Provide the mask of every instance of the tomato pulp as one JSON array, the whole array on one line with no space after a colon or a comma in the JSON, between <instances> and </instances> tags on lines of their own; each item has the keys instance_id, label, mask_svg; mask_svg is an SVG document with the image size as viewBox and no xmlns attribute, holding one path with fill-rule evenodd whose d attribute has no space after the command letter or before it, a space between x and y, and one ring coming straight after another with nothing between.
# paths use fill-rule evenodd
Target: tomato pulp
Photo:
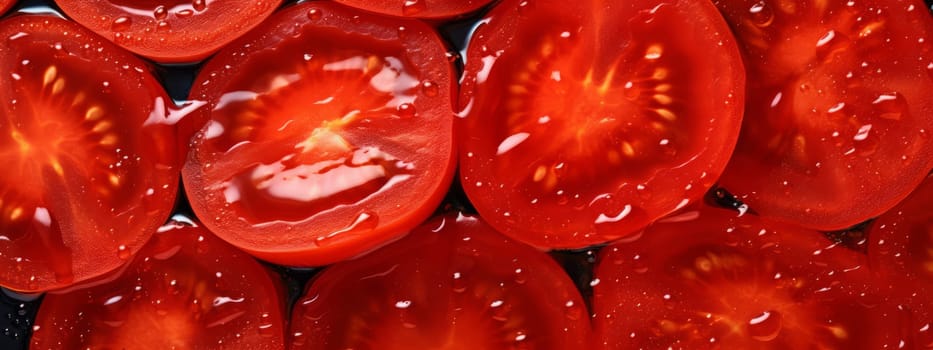
<instances>
[{"instance_id":1,"label":"tomato pulp","mask_svg":"<svg viewBox=\"0 0 933 350\"><path fill-rule=\"evenodd\" d=\"M577 248L614 240L639 230L654 220L697 200L711 187L728 160L738 136L744 93L744 75L740 55L728 27L714 7L705 1L608 1L509 0L497 5L479 25L470 39L460 101L459 139L462 182L468 196L480 214L501 232L535 246L551 248Z\"/></svg>"},{"instance_id":2,"label":"tomato pulp","mask_svg":"<svg viewBox=\"0 0 933 350\"><path fill-rule=\"evenodd\" d=\"M749 78L745 118L738 146L720 183L761 215L821 230L844 229L881 214L906 196L933 168L933 53L933 19L921 1L795 1L717 0L717 4L732 27L743 51Z\"/></svg>"},{"instance_id":3,"label":"tomato pulp","mask_svg":"<svg viewBox=\"0 0 933 350\"><path fill-rule=\"evenodd\" d=\"M193 62L204 58L246 33L267 18L280 4L282 0L228 0L224 1L208 0L158 0L56 0L57 5L72 19L126 49L159 62L172 63Z\"/></svg>"},{"instance_id":4,"label":"tomato pulp","mask_svg":"<svg viewBox=\"0 0 933 350\"><path fill-rule=\"evenodd\" d=\"M0 285L14 290L32 292L59 288L103 274L126 262L168 217L176 196L179 174L174 125L168 122L166 104L172 104L144 62L76 24L57 17L42 15L18 15L0 21L0 70L5 74L0 86L0 161L8 167L0 176Z\"/></svg>"},{"instance_id":5,"label":"tomato pulp","mask_svg":"<svg viewBox=\"0 0 933 350\"><path fill-rule=\"evenodd\" d=\"M284 349L284 295L277 285L280 281L246 253L240 251L186 220L174 221L163 227L125 269L92 287L61 293L48 293L42 302L31 342L30 349L81 349L88 348L111 349Z\"/></svg>"},{"instance_id":6,"label":"tomato pulp","mask_svg":"<svg viewBox=\"0 0 933 350\"><path fill-rule=\"evenodd\" d=\"M427 218L441 201L451 181L454 167L451 94L455 86L443 44L430 27L418 21L375 16L332 3L314 2L291 6L211 59L195 81L190 98L208 103L193 119L204 125L195 138L183 175L188 196L195 213L205 219L205 225L227 241L263 259L282 264L308 266L328 264L368 251L404 234Z\"/></svg>"},{"instance_id":7,"label":"tomato pulp","mask_svg":"<svg viewBox=\"0 0 933 350\"><path fill-rule=\"evenodd\" d=\"M501 236L476 217L447 215L429 221L401 240L360 258L336 264L315 277L297 303L292 315L290 344L292 349L344 349L348 348L389 349L586 349L590 343L590 328L586 308L579 293L562 269L548 255Z\"/></svg>"}]
</instances>

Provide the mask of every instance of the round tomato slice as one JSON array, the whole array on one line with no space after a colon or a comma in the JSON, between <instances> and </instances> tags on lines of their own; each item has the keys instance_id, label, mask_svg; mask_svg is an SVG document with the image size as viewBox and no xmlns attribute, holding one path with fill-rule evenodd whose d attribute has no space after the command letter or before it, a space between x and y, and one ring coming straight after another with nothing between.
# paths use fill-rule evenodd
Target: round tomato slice
<instances>
[{"instance_id":1,"label":"round tomato slice","mask_svg":"<svg viewBox=\"0 0 933 350\"><path fill-rule=\"evenodd\" d=\"M933 288L933 211L933 177L928 177L923 184L901 203L874 221L869 231L868 254L872 268L893 292L898 301L904 304L901 308L909 311L911 319L911 330L914 334L908 348L933 349Z\"/></svg>"},{"instance_id":2,"label":"round tomato slice","mask_svg":"<svg viewBox=\"0 0 933 350\"><path fill-rule=\"evenodd\" d=\"M458 16L473 12L490 3L493 0L336 0L336 2L364 10L388 15L429 19L444 19Z\"/></svg>"},{"instance_id":3,"label":"round tomato slice","mask_svg":"<svg viewBox=\"0 0 933 350\"><path fill-rule=\"evenodd\" d=\"M13 7L13 6L16 2L16 0L0 0L0 15L2 15L8 10Z\"/></svg>"},{"instance_id":4,"label":"round tomato slice","mask_svg":"<svg viewBox=\"0 0 933 350\"><path fill-rule=\"evenodd\" d=\"M40 15L20 15L3 20L0 25L0 70L4 75L0 87L0 161L7 168L0 173L0 285L14 290L32 292L57 288L100 275L116 268L139 249L166 219L174 204L179 175L174 126L166 122L165 104L171 102L144 62L76 24L57 17Z\"/></svg>"},{"instance_id":5,"label":"round tomato slice","mask_svg":"<svg viewBox=\"0 0 933 350\"><path fill-rule=\"evenodd\" d=\"M933 47L928 42L933 36L933 20L922 2L873 0L796 2L768 0L717 0L718 5L733 28L742 47L749 76L745 120L736 152L721 179L721 184L762 215L820 230L843 229L879 215L905 197L933 167L933 94Z\"/></svg>"},{"instance_id":6,"label":"round tomato slice","mask_svg":"<svg viewBox=\"0 0 933 350\"><path fill-rule=\"evenodd\" d=\"M246 33L267 18L280 4L282 0L239 0L227 1L205 0L170 0L166 1L144 0L55 0L58 5L66 15L79 23L128 50L159 62L172 63L194 62L202 59L215 52L223 46Z\"/></svg>"},{"instance_id":7,"label":"round tomato slice","mask_svg":"<svg viewBox=\"0 0 933 350\"><path fill-rule=\"evenodd\" d=\"M587 349L591 336L586 307L578 291L563 270L548 255L504 237L475 217L447 215L427 222L399 241L362 257L334 265L315 277L293 309L289 344L292 349Z\"/></svg>"},{"instance_id":8,"label":"round tomato slice","mask_svg":"<svg viewBox=\"0 0 933 350\"><path fill-rule=\"evenodd\" d=\"M454 164L451 96L454 83L443 44L430 27L418 21L376 16L331 3L311 2L288 8L210 60L195 82L190 98L208 102L194 120L207 121L196 136L183 174L188 196L195 212L206 220L205 225L227 241L263 259L282 264L304 266L323 265L363 253L399 237L425 220L440 203L452 179Z\"/></svg>"},{"instance_id":9,"label":"round tomato slice","mask_svg":"<svg viewBox=\"0 0 933 350\"><path fill-rule=\"evenodd\" d=\"M62 293L48 293L43 300L36 320L30 349L284 349L284 320L281 290L268 272L253 258L218 239L205 229L178 221L174 221L162 228L125 269L108 281L88 288Z\"/></svg>"},{"instance_id":10,"label":"round tomato slice","mask_svg":"<svg viewBox=\"0 0 933 350\"><path fill-rule=\"evenodd\" d=\"M669 2L653 0L612 1L508 0L497 6L477 28L469 44L461 98L460 142L461 180L473 205L500 232L535 246L554 248L577 248L610 241L635 232L652 221L700 198L715 182L733 150L740 126L744 87L744 73L739 53L727 26L713 6L705 1Z\"/></svg>"},{"instance_id":11,"label":"round tomato slice","mask_svg":"<svg viewBox=\"0 0 933 350\"><path fill-rule=\"evenodd\" d=\"M732 210L704 208L653 225L637 239L603 248L595 273L594 302L596 336L610 349L870 349L897 348L899 323L895 319L897 312L893 305L880 303L882 296L872 288L864 256L828 240L819 232L763 222L751 216L736 217Z\"/></svg>"}]
</instances>

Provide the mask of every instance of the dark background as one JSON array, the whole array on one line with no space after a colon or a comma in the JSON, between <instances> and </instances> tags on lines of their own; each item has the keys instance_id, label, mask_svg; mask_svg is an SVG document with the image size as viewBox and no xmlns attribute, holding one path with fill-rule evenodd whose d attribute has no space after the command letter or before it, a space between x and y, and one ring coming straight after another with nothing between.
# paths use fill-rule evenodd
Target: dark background
<instances>
[{"instance_id":1,"label":"dark background","mask_svg":"<svg viewBox=\"0 0 933 350\"><path fill-rule=\"evenodd\" d=\"M17 295L3 289L0 295L0 350L13 350L26 349L36 313L42 297ZM550 253L556 260L563 265L588 301L590 292L589 282L591 278L590 273L597 249L578 251L562 251ZM169 94L176 100L184 100L200 66L196 65L170 66L155 65L156 70ZM484 13L481 12L464 19L446 23L438 28L453 52L463 51L467 37L471 29ZM300 294L305 284L315 273L318 269L292 269L280 266L268 265L282 276L282 281L288 287L290 301L294 302ZM455 181L439 211L460 210L468 212L474 212L459 185ZM24 8L50 8L60 13L52 0L28 0L19 2L10 13ZM182 190L174 212L193 217ZM724 203L722 198L714 195L710 199L726 206L736 206L727 197ZM933 11L933 0L925 0L927 7ZM297 1L286 0L284 7Z\"/></svg>"}]
</instances>

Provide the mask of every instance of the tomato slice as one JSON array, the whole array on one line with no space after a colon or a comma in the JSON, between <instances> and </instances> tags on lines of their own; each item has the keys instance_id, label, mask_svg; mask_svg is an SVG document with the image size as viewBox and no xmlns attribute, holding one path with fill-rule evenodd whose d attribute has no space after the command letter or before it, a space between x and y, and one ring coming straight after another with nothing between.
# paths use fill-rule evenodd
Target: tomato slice
<instances>
[{"instance_id":1,"label":"tomato slice","mask_svg":"<svg viewBox=\"0 0 933 350\"><path fill-rule=\"evenodd\" d=\"M864 256L828 240L818 232L765 222L749 215L737 218L732 210L703 208L651 226L637 239L603 248L595 273L594 302L596 336L609 348L734 349L876 349L897 347L899 323L895 319L896 310L893 306L879 302L883 296L869 286L871 282Z\"/></svg>"},{"instance_id":2,"label":"tomato slice","mask_svg":"<svg viewBox=\"0 0 933 350\"><path fill-rule=\"evenodd\" d=\"M907 343L907 348L916 348L929 349L933 347L933 289L933 212L933 177L928 177L923 184L901 203L874 221L869 231L868 255L873 269L902 305L901 309L909 310L913 335Z\"/></svg>"},{"instance_id":3,"label":"tomato slice","mask_svg":"<svg viewBox=\"0 0 933 350\"><path fill-rule=\"evenodd\" d=\"M30 349L99 349L284 349L284 307L276 283L260 264L247 255L213 236L210 232L187 221L173 221L162 228L121 273L105 283L61 294L52 292L45 296L38 312Z\"/></svg>"},{"instance_id":4,"label":"tomato slice","mask_svg":"<svg viewBox=\"0 0 933 350\"><path fill-rule=\"evenodd\" d=\"M246 33L267 18L280 4L282 0L266 0L262 1L248 0L219 1L211 0L142 0L55 0L57 4L68 17L128 50L156 61L170 63L194 62L202 59L215 52L223 46Z\"/></svg>"},{"instance_id":5,"label":"tomato slice","mask_svg":"<svg viewBox=\"0 0 933 350\"><path fill-rule=\"evenodd\" d=\"M0 162L8 168L0 173L0 285L17 291L33 292L57 288L100 275L116 268L139 249L166 219L174 204L180 169L173 125L166 123L165 104L171 102L144 62L76 24L56 17L44 15L18 15L0 21L0 71L5 73L0 85Z\"/></svg>"},{"instance_id":6,"label":"tomato slice","mask_svg":"<svg viewBox=\"0 0 933 350\"><path fill-rule=\"evenodd\" d=\"M454 164L451 96L454 83L442 42L430 27L419 21L376 16L331 3L310 2L288 8L211 60L196 79L190 98L208 103L194 120L207 121L196 137L183 174L188 196L195 212L206 220L205 225L227 241L263 259L282 264L305 266L323 265L363 253L399 237L425 220L441 201L452 179Z\"/></svg>"},{"instance_id":7,"label":"tomato slice","mask_svg":"<svg viewBox=\"0 0 933 350\"><path fill-rule=\"evenodd\" d=\"M717 179L734 147L740 126L744 86L744 73L739 52L726 24L712 5L704 1L667 2L654 0L614 1L508 0L497 6L478 26L469 44L461 97L460 143L461 179L471 203L491 225L510 236L536 246L554 248L577 248L614 240L639 230L654 220L700 198Z\"/></svg>"},{"instance_id":8,"label":"tomato slice","mask_svg":"<svg viewBox=\"0 0 933 350\"><path fill-rule=\"evenodd\" d=\"M364 10L394 16L410 17L428 19L444 19L458 16L477 11L482 7L490 3L493 0L336 0L336 2Z\"/></svg>"},{"instance_id":9,"label":"tomato slice","mask_svg":"<svg viewBox=\"0 0 933 350\"><path fill-rule=\"evenodd\" d=\"M933 35L933 20L921 1L886 1L882 0L793 2L768 0L717 0L718 5L733 28L742 47L749 76L745 120L737 149L720 183L762 215L820 230L843 229L879 215L905 197L933 167L933 96L933 48L928 41Z\"/></svg>"},{"instance_id":10,"label":"tomato slice","mask_svg":"<svg viewBox=\"0 0 933 350\"><path fill-rule=\"evenodd\" d=\"M7 11L13 7L13 5L17 2L14 0L0 0L0 15L2 15Z\"/></svg>"},{"instance_id":11,"label":"tomato slice","mask_svg":"<svg viewBox=\"0 0 933 350\"><path fill-rule=\"evenodd\" d=\"M590 329L586 307L578 291L560 267L547 255L502 236L475 217L447 215L429 221L401 240L357 259L335 264L314 278L292 312L290 349L586 349L589 343Z\"/></svg>"}]
</instances>

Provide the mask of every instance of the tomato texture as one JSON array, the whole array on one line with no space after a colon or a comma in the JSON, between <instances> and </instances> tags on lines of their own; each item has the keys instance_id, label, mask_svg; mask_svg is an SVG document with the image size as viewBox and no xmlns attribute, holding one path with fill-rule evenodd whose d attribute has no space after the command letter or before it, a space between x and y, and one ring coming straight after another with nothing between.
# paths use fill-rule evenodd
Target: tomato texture
<instances>
[{"instance_id":1,"label":"tomato texture","mask_svg":"<svg viewBox=\"0 0 933 350\"><path fill-rule=\"evenodd\" d=\"M907 348L933 349L933 299L933 222L933 178L929 177L907 199L874 221L869 231L868 254L872 268L878 275L883 285L889 288L898 302L902 304L901 308L908 311L911 324L909 329L913 334L908 337Z\"/></svg>"},{"instance_id":2,"label":"tomato texture","mask_svg":"<svg viewBox=\"0 0 933 350\"><path fill-rule=\"evenodd\" d=\"M896 307L882 302L884 296L869 286L871 279L864 256L828 240L819 232L765 222L749 215L738 217L730 210L703 208L655 224L637 238L606 247L601 253L595 275L597 284L594 288L594 324L599 340L609 349L867 349L896 348L900 341Z\"/></svg>"},{"instance_id":3,"label":"tomato texture","mask_svg":"<svg viewBox=\"0 0 933 350\"><path fill-rule=\"evenodd\" d=\"M734 146L740 126L744 87L744 73L739 53L726 24L712 5L704 1L608 1L507 0L496 6L480 24L470 39L460 101L462 112L460 143L461 179L467 194L479 213L502 233L539 247L574 248L610 241L635 232L654 220L698 199L716 181Z\"/></svg>"},{"instance_id":4,"label":"tomato texture","mask_svg":"<svg viewBox=\"0 0 933 350\"><path fill-rule=\"evenodd\" d=\"M141 0L56 0L57 4L67 16L104 37L133 52L160 62L172 63L197 61L206 57L259 24L277 8L282 0L234 0L230 1L202 0Z\"/></svg>"},{"instance_id":5,"label":"tomato texture","mask_svg":"<svg viewBox=\"0 0 933 350\"><path fill-rule=\"evenodd\" d=\"M438 205L451 181L454 161L451 69L442 43L429 26L417 21L379 17L328 2L309 2L285 9L248 36L230 46L211 60L196 79L190 98L208 103L193 120L206 121L196 137L183 174L188 196L195 212L206 220L205 225L229 242L261 258L281 264L309 266L327 264L368 251L402 235L426 219Z\"/></svg>"},{"instance_id":6,"label":"tomato texture","mask_svg":"<svg viewBox=\"0 0 933 350\"><path fill-rule=\"evenodd\" d=\"M61 287L97 276L116 268L136 252L165 220L173 206L179 175L174 129L167 120L166 104L171 102L144 62L78 25L53 16L39 15L19 15L0 21L0 71L4 74L0 87L0 160L8 168L0 173L0 285L15 290L33 292Z\"/></svg>"},{"instance_id":7,"label":"tomato texture","mask_svg":"<svg viewBox=\"0 0 933 350\"><path fill-rule=\"evenodd\" d=\"M397 16L431 19L440 19L453 17L473 12L490 3L493 0L336 0L337 2L360 9L383 14Z\"/></svg>"},{"instance_id":8,"label":"tomato texture","mask_svg":"<svg viewBox=\"0 0 933 350\"><path fill-rule=\"evenodd\" d=\"M15 0L0 0L0 15L2 15L13 6L16 2Z\"/></svg>"},{"instance_id":9,"label":"tomato texture","mask_svg":"<svg viewBox=\"0 0 933 350\"><path fill-rule=\"evenodd\" d=\"M717 0L718 5L734 30L743 51L749 78L745 119L738 147L720 183L762 215L822 230L843 229L881 214L906 196L933 167L933 94L933 46L928 42L933 34L933 19L921 1L799 1Z\"/></svg>"},{"instance_id":10,"label":"tomato texture","mask_svg":"<svg viewBox=\"0 0 933 350\"><path fill-rule=\"evenodd\" d=\"M501 236L476 217L447 215L429 221L401 240L360 258L336 264L315 277L295 306L292 316L290 342L292 349L586 349L590 335L587 311L579 293L558 265L545 254Z\"/></svg>"},{"instance_id":11,"label":"tomato texture","mask_svg":"<svg viewBox=\"0 0 933 350\"><path fill-rule=\"evenodd\" d=\"M161 229L123 271L90 288L46 295L40 307L30 349L284 349L284 306L280 292L270 274L253 258L220 240L204 229L181 221L173 221Z\"/></svg>"}]
</instances>

